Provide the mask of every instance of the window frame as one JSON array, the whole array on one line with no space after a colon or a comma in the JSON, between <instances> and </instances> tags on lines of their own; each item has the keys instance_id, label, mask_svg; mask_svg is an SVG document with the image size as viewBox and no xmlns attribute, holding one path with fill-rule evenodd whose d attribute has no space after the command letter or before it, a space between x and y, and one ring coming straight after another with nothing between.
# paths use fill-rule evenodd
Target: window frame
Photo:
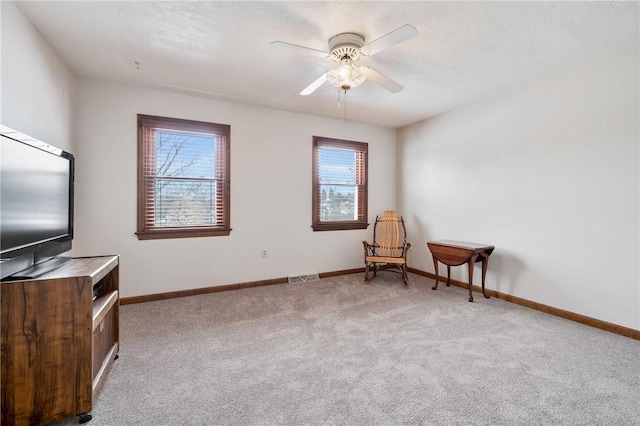
<instances>
[{"instance_id":1,"label":"window frame","mask_svg":"<svg viewBox=\"0 0 640 426\"><path fill-rule=\"evenodd\" d=\"M349 230L366 229L368 226L368 143L313 136L312 173L312 229L315 231L326 231ZM322 221L320 215L320 204L319 199L321 192L319 179L318 154L320 148L335 148L354 151L363 153L363 184L355 184L360 187L362 191L362 205L358 215L363 218L361 220L343 221Z\"/></svg>"},{"instance_id":2,"label":"window frame","mask_svg":"<svg viewBox=\"0 0 640 426\"><path fill-rule=\"evenodd\" d=\"M138 114L137 119L138 141L138 171L137 194L138 201L137 230L136 234L139 240L225 236L229 235L231 231L230 222L230 125L148 115ZM145 160L149 149L144 136L145 130L151 128L161 128L169 130L194 132L218 135L225 145L220 149L224 152L223 167L223 194L222 198L223 214L222 225L156 227L149 224L146 219L150 216L149 212L150 206L154 205L154 199L150 190L153 180L147 179L146 166Z\"/></svg>"}]
</instances>

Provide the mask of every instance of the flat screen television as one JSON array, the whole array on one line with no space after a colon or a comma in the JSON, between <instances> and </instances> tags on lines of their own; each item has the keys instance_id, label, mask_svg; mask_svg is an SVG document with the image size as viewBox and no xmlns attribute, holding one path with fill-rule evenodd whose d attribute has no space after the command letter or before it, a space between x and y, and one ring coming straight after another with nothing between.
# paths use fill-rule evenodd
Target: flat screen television
<instances>
[{"instance_id":1,"label":"flat screen television","mask_svg":"<svg viewBox=\"0 0 640 426\"><path fill-rule=\"evenodd\" d=\"M67 262L69 258L58 256L71 249L73 235L74 183L74 155L4 126L0 126L0 279L20 279L33 278L58 267Z\"/></svg>"}]
</instances>

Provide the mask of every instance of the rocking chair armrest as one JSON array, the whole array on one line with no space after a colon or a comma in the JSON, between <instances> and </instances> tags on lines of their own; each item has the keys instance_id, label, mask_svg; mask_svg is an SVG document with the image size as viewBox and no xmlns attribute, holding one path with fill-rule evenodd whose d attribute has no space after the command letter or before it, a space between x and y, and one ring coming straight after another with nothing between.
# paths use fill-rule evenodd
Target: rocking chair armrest
<instances>
[{"instance_id":1,"label":"rocking chair armrest","mask_svg":"<svg viewBox=\"0 0 640 426\"><path fill-rule=\"evenodd\" d=\"M374 243L375 244L372 244L366 241L362 241L364 247L365 253L365 255L369 254L371 255L375 255L375 248L379 246L378 245Z\"/></svg>"}]
</instances>

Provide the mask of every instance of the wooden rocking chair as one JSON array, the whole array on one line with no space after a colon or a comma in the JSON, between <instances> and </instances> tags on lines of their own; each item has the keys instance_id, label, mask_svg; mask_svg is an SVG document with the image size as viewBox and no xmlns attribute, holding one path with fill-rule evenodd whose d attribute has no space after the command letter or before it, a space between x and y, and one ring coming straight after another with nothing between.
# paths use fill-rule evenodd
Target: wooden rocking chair
<instances>
[{"instance_id":1,"label":"wooden rocking chair","mask_svg":"<svg viewBox=\"0 0 640 426\"><path fill-rule=\"evenodd\" d=\"M384 264L398 268L403 278L405 285L408 285L407 268L407 253L411 245L406 239L406 230L402 216L398 217L395 211L385 211L381 217L377 215L374 228L373 244L363 241L364 248L365 270L365 282L376 276L378 268L378 264ZM370 277L369 272L373 270L373 277Z\"/></svg>"}]
</instances>

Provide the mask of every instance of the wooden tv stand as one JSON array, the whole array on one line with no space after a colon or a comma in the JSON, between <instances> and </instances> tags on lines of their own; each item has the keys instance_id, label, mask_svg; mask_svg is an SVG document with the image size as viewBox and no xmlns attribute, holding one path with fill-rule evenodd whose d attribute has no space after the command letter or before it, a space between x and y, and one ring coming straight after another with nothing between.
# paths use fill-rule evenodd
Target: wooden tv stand
<instances>
[{"instance_id":1,"label":"wooden tv stand","mask_svg":"<svg viewBox=\"0 0 640 426\"><path fill-rule=\"evenodd\" d=\"M34 279L1 282L1 366L2 389L0 423L10 425L41 425L76 416L83 422L89 421L93 403L119 351L119 256L96 257L75 258L61 267ZM103 287L97 298L93 299L93 288L98 283Z\"/></svg>"}]
</instances>

